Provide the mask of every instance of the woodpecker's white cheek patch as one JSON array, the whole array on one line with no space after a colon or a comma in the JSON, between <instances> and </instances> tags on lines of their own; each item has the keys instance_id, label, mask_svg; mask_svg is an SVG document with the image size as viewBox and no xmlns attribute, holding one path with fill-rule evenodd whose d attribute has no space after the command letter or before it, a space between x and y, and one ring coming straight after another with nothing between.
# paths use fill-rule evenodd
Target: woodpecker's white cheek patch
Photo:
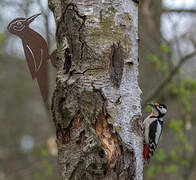
<instances>
[{"instance_id":1,"label":"woodpecker's white cheek patch","mask_svg":"<svg viewBox=\"0 0 196 180\"><path fill-rule=\"evenodd\" d=\"M162 109L162 113L164 114L168 111L165 109L166 108Z\"/></svg>"},{"instance_id":2,"label":"woodpecker's white cheek patch","mask_svg":"<svg viewBox=\"0 0 196 180\"><path fill-rule=\"evenodd\" d=\"M165 108L161 108L157 107L157 108L162 114L166 114L167 110Z\"/></svg>"}]
</instances>

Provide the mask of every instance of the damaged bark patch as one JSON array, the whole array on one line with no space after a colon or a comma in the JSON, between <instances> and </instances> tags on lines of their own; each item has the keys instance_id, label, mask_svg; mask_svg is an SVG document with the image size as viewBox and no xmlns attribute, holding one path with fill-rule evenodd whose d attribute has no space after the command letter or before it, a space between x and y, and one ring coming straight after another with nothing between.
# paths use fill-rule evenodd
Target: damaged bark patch
<instances>
[{"instance_id":1,"label":"damaged bark patch","mask_svg":"<svg viewBox=\"0 0 196 180\"><path fill-rule=\"evenodd\" d=\"M57 128L56 135L57 133L57 138L62 144L66 144L70 142L71 137L71 133L73 129L77 129L82 127L82 118L78 115L76 118L71 121L70 125L66 128L61 128L63 127L59 124L57 124Z\"/></svg>"},{"instance_id":2,"label":"damaged bark patch","mask_svg":"<svg viewBox=\"0 0 196 180\"><path fill-rule=\"evenodd\" d=\"M65 144L69 143L70 139L70 129L68 128L61 128L63 127L59 124L57 124L56 131L56 136L59 141L63 144Z\"/></svg>"},{"instance_id":3,"label":"damaged bark patch","mask_svg":"<svg viewBox=\"0 0 196 180\"><path fill-rule=\"evenodd\" d=\"M107 121L107 119L102 113L96 123L96 133L98 136L101 143L102 148L104 151L106 155L107 159L107 166L110 168L114 168L118 160L120 153L121 155L119 144L118 146L118 141L116 136L112 131Z\"/></svg>"},{"instance_id":4,"label":"damaged bark patch","mask_svg":"<svg viewBox=\"0 0 196 180\"><path fill-rule=\"evenodd\" d=\"M65 55L64 53L65 59L65 61L63 69L67 72L65 73L68 73L71 67L71 56L69 48L66 48L65 51Z\"/></svg>"},{"instance_id":5,"label":"damaged bark patch","mask_svg":"<svg viewBox=\"0 0 196 180\"><path fill-rule=\"evenodd\" d=\"M72 54L72 65L76 65L76 66L82 62L85 44L84 42L84 38L83 29L85 25L86 17L79 14L77 7L74 4L70 3L65 10L63 14L63 22L65 23L66 33L69 46L71 54Z\"/></svg>"},{"instance_id":6,"label":"damaged bark patch","mask_svg":"<svg viewBox=\"0 0 196 180\"><path fill-rule=\"evenodd\" d=\"M110 79L112 84L115 88L119 88L120 86L123 73L124 64L123 57L123 51L121 45L120 47L120 43L116 44L118 45L114 44L113 43L112 50L110 60L110 69L109 67Z\"/></svg>"},{"instance_id":7,"label":"damaged bark patch","mask_svg":"<svg viewBox=\"0 0 196 180\"><path fill-rule=\"evenodd\" d=\"M77 129L81 127L82 125L82 120L79 115L72 123L72 129Z\"/></svg>"},{"instance_id":8,"label":"damaged bark patch","mask_svg":"<svg viewBox=\"0 0 196 180\"><path fill-rule=\"evenodd\" d=\"M82 147L85 143L86 138L87 139L85 135L85 130L83 130L80 134L79 140L75 142Z\"/></svg>"}]
</instances>

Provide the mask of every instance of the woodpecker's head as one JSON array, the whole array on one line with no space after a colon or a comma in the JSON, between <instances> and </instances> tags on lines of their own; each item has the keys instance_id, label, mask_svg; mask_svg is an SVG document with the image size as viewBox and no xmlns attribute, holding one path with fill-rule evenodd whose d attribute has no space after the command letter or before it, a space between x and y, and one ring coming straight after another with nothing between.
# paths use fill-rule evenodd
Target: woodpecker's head
<instances>
[{"instance_id":1,"label":"woodpecker's head","mask_svg":"<svg viewBox=\"0 0 196 180\"><path fill-rule=\"evenodd\" d=\"M21 33L28 27L31 22L33 22L36 17L40 15L41 14L38 14L34 15L28 18L17 18L11 21L7 27L8 31L13 34L19 35Z\"/></svg>"},{"instance_id":2,"label":"woodpecker's head","mask_svg":"<svg viewBox=\"0 0 196 180\"><path fill-rule=\"evenodd\" d=\"M167 107L163 104L153 103L155 104L150 104L148 105L152 106L152 114L159 117L163 117L167 112Z\"/></svg>"}]
</instances>

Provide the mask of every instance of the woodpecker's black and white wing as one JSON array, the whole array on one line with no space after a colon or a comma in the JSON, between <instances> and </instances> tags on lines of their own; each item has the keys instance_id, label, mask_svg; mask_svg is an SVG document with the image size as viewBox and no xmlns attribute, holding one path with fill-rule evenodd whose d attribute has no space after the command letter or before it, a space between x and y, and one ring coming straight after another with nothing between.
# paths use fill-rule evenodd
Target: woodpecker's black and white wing
<instances>
[{"instance_id":1,"label":"woodpecker's black and white wing","mask_svg":"<svg viewBox=\"0 0 196 180\"><path fill-rule=\"evenodd\" d=\"M155 151L159 141L160 137L162 133L163 127L163 121L160 119L158 119L156 120L150 124L149 129L149 158L153 156L152 155L154 154L154 150Z\"/></svg>"}]
</instances>

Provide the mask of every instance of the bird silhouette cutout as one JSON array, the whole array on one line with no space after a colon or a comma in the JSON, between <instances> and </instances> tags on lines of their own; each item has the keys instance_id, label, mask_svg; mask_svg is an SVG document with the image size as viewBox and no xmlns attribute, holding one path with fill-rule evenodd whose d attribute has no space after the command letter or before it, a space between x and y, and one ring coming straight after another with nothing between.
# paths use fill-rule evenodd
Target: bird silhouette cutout
<instances>
[{"instance_id":1,"label":"bird silhouette cutout","mask_svg":"<svg viewBox=\"0 0 196 180\"><path fill-rule=\"evenodd\" d=\"M37 17L42 14L36 14L28 18L22 18L22 17L12 20L7 27L8 31L13 34L19 37L22 41L24 51L28 66L29 69L32 77L32 79L37 79L38 84L40 89L43 100L44 100L45 103L47 99L48 90L47 79L47 60L50 59L53 66L56 68L56 49L50 56L48 50L48 46L44 38L38 33L29 27L30 23L32 23L35 19Z\"/></svg>"}]
</instances>

